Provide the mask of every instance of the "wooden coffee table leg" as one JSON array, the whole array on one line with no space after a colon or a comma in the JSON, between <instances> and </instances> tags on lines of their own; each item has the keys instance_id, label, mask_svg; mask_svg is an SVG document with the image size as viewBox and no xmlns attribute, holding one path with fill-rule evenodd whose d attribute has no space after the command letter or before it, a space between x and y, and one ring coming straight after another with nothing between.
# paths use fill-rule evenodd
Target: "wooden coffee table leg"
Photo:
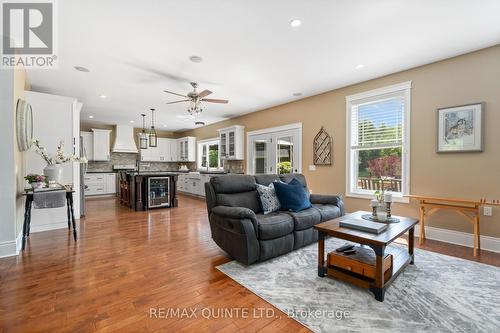
<instances>
[{"instance_id":1,"label":"wooden coffee table leg","mask_svg":"<svg viewBox=\"0 0 500 333\"><path fill-rule=\"evenodd\" d=\"M327 269L325 265L324 252L325 233L320 231L318 231L318 276L320 277L324 277L327 271Z\"/></svg>"},{"instance_id":2,"label":"wooden coffee table leg","mask_svg":"<svg viewBox=\"0 0 500 333\"><path fill-rule=\"evenodd\" d=\"M372 291L374 295L376 300L383 302L385 293L384 282L384 275L383 260L385 252L385 246L369 245L374 251L376 255L376 264L375 281L374 285L370 286L370 291Z\"/></svg>"},{"instance_id":3,"label":"wooden coffee table leg","mask_svg":"<svg viewBox=\"0 0 500 333\"><path fill-rule=\"evenodd\" d=\"M409 264L413 265L414 263L414 227L413 227L409 229L408 244L408 249L411 260Z\"/></svg>"}]
</instances>

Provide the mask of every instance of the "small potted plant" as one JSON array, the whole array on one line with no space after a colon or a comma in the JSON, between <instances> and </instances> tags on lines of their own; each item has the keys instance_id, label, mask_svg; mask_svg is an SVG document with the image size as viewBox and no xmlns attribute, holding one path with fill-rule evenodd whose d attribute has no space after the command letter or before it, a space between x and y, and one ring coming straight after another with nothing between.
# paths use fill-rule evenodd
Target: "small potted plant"
<instances>
[{"instance_id":1,"label":"small potted plant","mask_svg":"<svg viewBox=\"0 0 500 333\"><path fill-rule=\"evenodd\" d=\"M47 164L43 171L48 181L61 184L62 178L62 164L70 162L75 162L86 163L88 162L86 158L82 158L75 155L64 155L64 142L60 140L55 156L50 156L47 152L45 148L40 144L39 140L32 140L33 145L32 146L37 154L38 154L44 159Z\"/></svg>"},{"instance_id":2,"label":"small potted plant","mask_svg":"<svg viewBox=\"0 0 500 333\"><path fill-rule=\"evenodd\" d=\"M42 188L46 186L46 176L42 175L34 174L29 174L23 178L31 185L33 189L37 189Z\"/></svg>"}]
</instances>

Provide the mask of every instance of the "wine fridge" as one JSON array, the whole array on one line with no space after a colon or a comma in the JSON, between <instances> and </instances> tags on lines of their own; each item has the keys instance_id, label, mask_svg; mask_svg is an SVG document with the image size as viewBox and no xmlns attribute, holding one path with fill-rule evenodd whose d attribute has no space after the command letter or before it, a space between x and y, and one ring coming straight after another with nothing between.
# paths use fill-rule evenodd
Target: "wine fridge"
<instances>
[{"instance_id":1,"label":"wine fridge","mask_svg":"<svg viewBox=\"0 0 500 333\"><path fill-rule=\"evenodd\" d=\"M148 199L148 208L163 207L170 207L170 177L166 176L162 176L160 177L148 177L147 183Z\"/></svg>"}]
</instances>

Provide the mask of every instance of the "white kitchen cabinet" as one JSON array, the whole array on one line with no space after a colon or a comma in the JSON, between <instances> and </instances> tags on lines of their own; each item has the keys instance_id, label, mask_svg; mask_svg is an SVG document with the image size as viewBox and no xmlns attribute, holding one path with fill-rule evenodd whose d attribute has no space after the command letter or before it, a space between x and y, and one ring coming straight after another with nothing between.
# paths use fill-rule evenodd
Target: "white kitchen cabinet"
<instances>
[{"instance_id":1,"label":"white kitchen cabinet","mask_svg":"<svg viewBox=\"0 0 500 333\"><path fill-rule=\"evenodd\" d=\"M178 161L187 162L195 162L196 160L196 138L194 137L185 137L183 138L177 139L177 146L178 152L177 150Z\"/></svg>"},{"instance_id":2,"label":"white kitchen cabinet","mask_svg":"<svg viewBox=\"0 0 500 333\"><path fill-rule=\"evenodd\" d=\"M167 139L168 153L167 157L167 161L172 162L176 162L178 161L178 157L177 152L178 151L177 146L177 140L173 139Z\"/></svg>"},{"instance_id":3,"label":"white kitchen cabinet","mask_svg":"<svg viewBox=\"0 0 500 333\"><path fill-rule=\"evenodd\" d=\"M87 173L84 178L86 187L85 194L86 196L97 195L105 195L116 194L116 173Z\"/></svg>"},{"instance_id":4,"label":"white kitchen cabinet","mask_svg":"<svg viewBox=\"0 0 500 333\"><path fill-rule=\"evenodd\" d=\"M141 161L146 162L175 162L178 160L177 153L178 149L177 148L178 141L174 139L162 138L158 138L158 143L157 147L149 147L149 145L147 149L140 149L140 157Z\"/></svg>"},{"instance_id":5,"label":"white kitchen cabinet","mask_svg":"<svg viewBox=\"0 0 500 333\"><path fill-rule=\"evenodd\" d=\"M244 126L236 125L227 128L219 129L219 148L221 159L244 160Z\"/></svg>"},{"instance_id":6,"label":"white kitchen cabinet","mask_svg":"<svg viewBox=\"0 0 500 333\"><path fill-rule=\"evenodd\" d=\"M111 130L99 129L92 129L93 135L93 161L110 161L110 134Z\"/></svg>"},{"instance_id":7,"label":"white kitchen cabinet","mask_svg":"<svg viewBox=\"0 0 500 333\"><path fill-rule=\"evenodd\" d=\"M82 138L82 143L83 147L82 148L84 156L86 157L88 161L92 161L93 159L93 133L91 132L85 132L83 131L79 133Z\"/></svg>"}]
</instances>

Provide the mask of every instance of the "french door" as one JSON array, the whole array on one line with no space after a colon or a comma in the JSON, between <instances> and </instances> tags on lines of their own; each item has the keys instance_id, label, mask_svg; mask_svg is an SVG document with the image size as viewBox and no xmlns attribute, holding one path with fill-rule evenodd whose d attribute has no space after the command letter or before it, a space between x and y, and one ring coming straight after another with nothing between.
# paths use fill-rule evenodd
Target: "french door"
<instances>
[{"instance_id":1,"label":"french door","mask_svg":"<svg viewBox=\"0 0 500 333\"><path fill-rule=\"evenodd\" d=\"M249 134L248 139L249 144L248 157L249 163L248 168L250 174L285 174L301 172L301 141L300 128L257 134Z\"/></svg>"}]
</instances>

